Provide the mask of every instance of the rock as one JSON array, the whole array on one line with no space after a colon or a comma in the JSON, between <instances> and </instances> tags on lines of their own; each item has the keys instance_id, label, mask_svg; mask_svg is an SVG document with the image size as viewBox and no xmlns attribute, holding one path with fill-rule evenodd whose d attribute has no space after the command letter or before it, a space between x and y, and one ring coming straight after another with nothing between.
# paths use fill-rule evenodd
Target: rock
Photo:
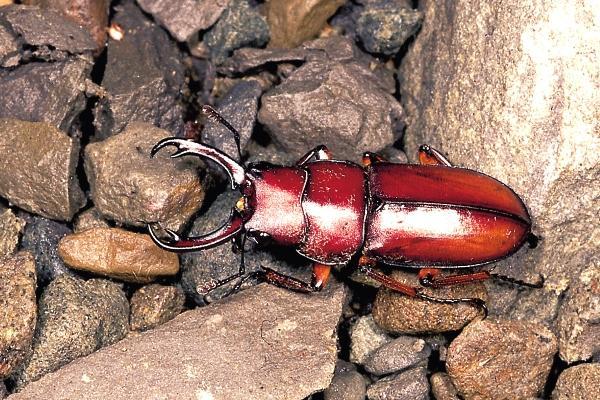
<instances>
[{"instance_id":1,"label":"rock","mask_svg":"<svg viewBox=\"0 0 600 400\"><path fill-rule=\"evenodd\" d=\"M324 144L328 146L335 158L342 159L359 160L364 151L378 151L393 143L398 138L403 112L400 103L384 89L382 81L361 63L352 61L342 62L315 60L306 63L291 74L286 80L263 95L258 116L259 120L271 134L273 140L289 153L298 158L317 145Z\"/></svg>"},{"instance_id":2,"label":"rock","mask_svg":"<svg viewBox=\"0 0 600 400\"><path fill-rule=\"evenodd\" d=\"M255 81L241 81L236 84L220 99L216 109L240 134L241 148L244 149L249 141L255 125L258 108L258 101L262 91L260 85ZM202 142L210 145L220 150L238 160L236 145L231 132L221 124L209 119L202 133Z\"/></svg>"},{"instance_id":3,"label":"rock","mask_svg":"<svg viewBox=\"0 0 600 400\"><path fill-rule=\"evenodd\" d=\"M59 254L67 266L75 269L87 271L131 282L146 283L151 281L160 276L166 276L175 275L179 269L179 262L176 254L158 248L148 235L135 233L116 228L93 228L85 231L65 236L60 242L58 248Z\"/></svg>"},{"instance_id":4,"label":"rock","mask_svg":"<svg viewBox=\"0 0 600 400\"><path fill-rule=\"evenodd\" d=\"M361 13L357 21L357 33L364 47L368 52L388 55L394 55L399 51L407 39L416 33L420 25L423 18L422 12L405 7L404 1L397 1L381 0L383 1L369 2Z\"/></svg>"},{"instance_id":5,"label":"rock","mask_svg":"<svg viewBox=\"0 0 600 400\"><path fill-rule=\"evenodd\" d=\"M184 118L184 111L181 100L181 94L185 88L185 77L181 54L177 46L162 29L154 24L131 2L125 2L116 7L116 14L112 21L125 29L123 40L118 41L110 40L107 47L107 60L102 85L108 93L96 107L94 124L97 130L96 137L100 139L119 133L132 121L143 121L168 130L172 136L183 130Z\"/></svg>"},{"instance_id":6,"label":"rock","mask_svg":"<svg viewBox=\"0 0 600 400\"><path fill-rule=\"evenodd\" d=\"M458 393L451 380L448 374L441 372L437 372L431 375L430 380L431 390L436 400L460 400Z\"/></svg>"},{"instance_id":7,"label":"rock","mask_svg":"<svg viewBox=\"0 0 600 400\"><path fill-rule=\"evenodd\" d=\"M35 327L37 306L36 305L36 281L35 266L33 256L27 252L21 252L11 256L0 258L0 307L2 314L0 321L0 382L9 376L14 369L29 356Z\"/></svg>"},{"instance_id":8,"label":"rock","mask_svg":"<svg viewBox=\"0 0 600 400\"><path fill-rule=\"evenodd\" d=\"M543 325L521 321L493 321L488 319L471 323L449 345L446 365L448 373L457 389L465 400L474 399L523 398L536 397L544 387L557 349L557 341L555 335Z\"/></svg>"},{"instance_id":9,"label":"rock","mask_svg":"<svg viewBox=\"0 0 600 400\"><path fill-rule=\"evenodd\" d=\"M251 8L247 0L230 0L229 5L217 23L204 36L204 43L209 48L211 59L216 65L220 64L230 55L233 50L243 47L262 47L269 41L269 28L266 21L255 8Z\"/></svg>"},{"instance_id":10,"label":"rock","mask_svg":"<svg viewBox=\"0 0 600 400\"><path fill-rule=\"evenodd\" d=\"M117 344L74 362L54 374L45 377L12 396L11 400L34 398L44 394L48 400L69 398L112 399L186 397L224 399L279 399L284 400L301 399L328 386L332 376L336 359L336 331L344 298L344 290L339 286L314 295L299 294L264 284L233 296L222 302L183 313L171 321L153 330L126 339Z\"/></svg>"},{"instance_id":11,"label":"rock","mask_svg":"<svg viewBox=\"0 0 600 400\"><path fill-rule=\"evenodd\" d=\"M428 358L431 353L431 349L423 339L406 336L400 336L392 341L383 345L371 353L363 363L365 368L369 373L380 376L407 369L418 364L427 363Z\"/></svg>"},{"instance_id":12,"label":"rock","mask_svg":"<svg viewBox=\"0 0 600 400\"><path fill-rule=\"evenodd\" d=\"M368 360L370 355L379 348L387 343L391 342L393 339L389 336L380 328L375 323L371 314L359 318L350 330L351 346L350 361L360 364L364 364Z\"/></svg>"},{"instance_id":13,"label":"rock","mask_svg":"<svg viewBox=\"0 0 600 400\"><path fill-rule=\"evenodd\" d=\"M153 284L142 287L135 291L131 299L130 310L130 324L131 330L140 331L151 329L164 323L172 319L183 311L185 296L182 289L176 286L168 286L156 284Z\"/></svg>"},{"instance_id":14,"label":"rock","mask_svg":"<svg viewBox=\"0 0 600 400\"><path fill-rule=\"evenodd\" d=\"M439 333L459 330L475 318L482 316L482 310L475 306L468 303L445 304L413 298L390 290L386 288L381 288L378 293L373 306L373 317L376 323L387 332L397 334ZM439 289L423 288L423 293L436 298L477 298L487 301L485 286L480 282L467 285L458 285ZM397 270L390 275L395 279L411 286L419 286L416 272L413 273Z\"/></svg>"},{"instance_id":15,"label":"rock","mask_svg":"<svg viewBox=\"0 0 600 400\"><path fill-rule=\"evenodd\" d=\"M426 377L427 372L426 368L421 367L408 370L399 374L383 378L369 386L367 390L367 395L369 400L386 400L390 399L399 400L425 400L429 399L429 384Z\"/></svg>"},{"instance_id":16,"label":"rock","mask_svg":"<svg viewBox=\"0 0 600 400\"><path fill-rule=\"evenodd\" d=\"M552 395L552 400L594 400L600 398L600 363L589 363L582 364L568 368L560 374Z\"/></svg>"},{"instance_id":17,"label":"rock","mask_svg":"<svg viewBox=\"0 0 600 400\"><path fill-rule=\"evenodd\" d=\"M342 360L338 360L334 373L333 379L331 383L324 392L324 400L364 400L366 395L366 379L361 374L357 372L353 364Z\"/></svg>"},{"instance_id":18,"label":"rock","mask_svg":"<svg viewBox=\"0 0 600 400\"><path fill-rule=\"evenodd\" d=\"M178 41L183 42L188 40L199 31L205 30L214 24L219 18L228 5L229 0L222 0L218 1L208 0L185 0L175 3L168 0L136 0L140 7L146 12L153 15L155 19L173 35Z\"/></svg>"},{"instance_id":19,"label":"rock","mask_svg":"<svg viewBox=\"0 0 600 400\"><path fill-rule=\"evenodd\" d=\"M32 216L27 219L27 223L24 230L21 245L22 248L31 252L35 258L35 265L37 277L40 286L44 286L60 275L65 274L73 274L71 270L65 266L58 254L58 244L61 239L72 232L66 225L42 217Z\"/></svg>"},{"instance_id":20,"label":"rock","mask_svg":"<svg viewBox=\"0 0 600 400\"><path fill-rule=\"evenodd\" d=\"M0 258L11 254L16 250L21 232L25 224L24 220L14 215L11 209L0 206Z\"/></svg>"},{"instance_id":21,"label":"rock","mask_svg":"<svg viewBox=\"0 0 600 400\"><path fill-rule=\"evenodd\" d=\"M75 170L78 162L79 148L77 141L47 123L36 123L0 118L0 195L19 207L31 212L53 219L70 220L74 214L84 204L84 196L75 177Z\"/></svg>"},{"instance_id":22,"label":"rock","mask_svg":"<svg viewBox=\"0 0 600 400\"><path fill-rule=\"evenodd\" d=\"M4 26L0 25L0 67L8 68L12 67L17 66L20 59L19 51L19 47L16 39Z\"/></svg>"},{"instance_id":23,"label":"rock","mask_svg":"<svg viewBox=\"0 0 600 400\"><path fill-rule=\"evenodd\" d=\"M105 217L126 225L144 227L149 223L158 222L173 230L179 230L200 207L204 198L204 192L197 173L198 165L197 158L189 157L173 160L168 156L174 152L165 149L150 159L150 150L161 139L170 136L168 132L144 123L131 123L123 133L98 142L89 144L85 150L85 168L91 190L91 196L98 211Z\"/></svg>"},{"instance_id":24,"label":"rock","mask_svg":"<svg viewBox=\"0 0 600 400\"><path fill-rule=\"evenodd\" d=\"M559 356L568 363L590 359L595 354L600 353L600 285L600 263L593 263L583 270L577 281L573 281L567 292L558 313L557 323L559 340Z\"/></svg>"},{"instance_id":25,"label":"rock","mask_svg":"<svg viewBox=\"0 0 600 400\"><path fill-rule=\"evenodd\" d=\"M45 10L51 9L59 12L68 17L88 30L96 42L96 48L99 50L103 48L105 44L106 34L106 28L108 24L109 0L58 0L24 0L24 4L36 5Z\"/></svg>"},{"instance_id":26,"label":"rock","mask_svg":"<svg viewBox=\"0 0 600 400\"><path fill-rule=\"evenodd\" d=\"M110 227L107 221L103 219L98 211L95 207L84 211L77 215L75 219L74 226L74 232L80 232L88 229L97 227L106 228Z\"/></svg>"},{"instance_id":27,"label":"rock","mask_svg":"<svg viewBox=\"0 0 600 400\"><path fill-rule=\"evenodd\" d=\"M581 3L574 6L570 1L556 1L550 5L515 1L491 4L483 1L453 3L448 7L438 2L430 2L424 8L424 24L400 69L402 98L406 100L408 119L405 143L409 156L414 157L419 143L428 143L445 153L456 165L474 168L504 182L522 196L532 215L535 233L543 238L537 248L528 252L521 263L509 259L496 268L496 272L533 281L541 274L546 278L545 289L525 292L512 318L527 319L531 314L541 321L553 321L567 286L579 279L582 270L599 259L600 224L589 224L598 217L597 199L600 195L600 158L598 150L598 126L590 122L600 119L600 92L588 89L596 84L600 69L597 38L590 41L589 32L598 30L599 9ZM591 15L583 20L580 15ZM543 304L552 305L538 309Z\"/></svg>"},{"instance_id":28,"label":"rock","mask_svg":"<svg viewBox=\"0 0 600 400\"><path fill-rule=\"evenodd\" d=\"M91 353L100 348L120 340L127 334L129 309L127 300L119 285L102 279L91 279L87 281L65 275L61 275L49 284L44 291L39 302L39 314L33 345L33 355L11 378L18 389L48 373L56 370L77 358Z\"/></svg>"},{"instance_id":29,"label":"rock","mask_svg":"<svg viewBox=\"0 0 600 400\"><path fill-rule=\"evenodd\" d=\"M299 45L306 40L314 38L324 27L327 21L346 0L272 0L267 3L267 19L271 33L270 47L276 47L291 48Z\"/></svg>"},{"instance_id":30,"label":"rock","mask_svg":"<svg viewBox=\"0 0 600 400\"><path fill-rule=\"evenodd\" d=\"M11 70L0 70L0 85L3 89L3 94L0 98L0 118L12 118L30 121L40 121L45 122L63 131L68 131L75 119L85 108L86 103L85 94L87 79L92 67L91 63L83 58L74 59L50 63L30 63Z\"/></svg>"}]
</instances>

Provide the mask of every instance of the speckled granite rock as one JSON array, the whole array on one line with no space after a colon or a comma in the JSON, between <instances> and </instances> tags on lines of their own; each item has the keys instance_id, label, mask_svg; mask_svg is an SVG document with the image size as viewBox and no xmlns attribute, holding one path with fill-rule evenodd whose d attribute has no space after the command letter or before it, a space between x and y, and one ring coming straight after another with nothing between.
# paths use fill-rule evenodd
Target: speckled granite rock
<instances>
[{"instance_id":1,"label":"speckled granite rock","mask_svg":"<svg viewBox=\"0 0 600 400\"><path fill-rule=\"evenodd\" d=\"M11 209L0 206L0 258L12 254L17 247L19 240L20 233L25 225L25 221L14 214Z\"/></svg>"},{"instance_id":2,"label":"speckled granite rock","mask_svg":"<svg viewBox=\"0 0 600 400\"><path fill-rule=\"evenodd\" d=\"M559 377L552 395L552 400L595 400L600 398L600 363L586 363L568 368L562 372Z\"/></svg>"},{"instance_id":3,"label":"speckled granite rock","mask_svg":"<svg viewBox=\"0 0 600 400\"><path fill-rule=\"evenodd\" d=\"M180 287L167 285L152 284L144 286L135 291L130 300L130 326L131 330L141 331L151 329L164 323L172 319L183 311L185 296L183 291Z\"/></svg>"}]
</instances>

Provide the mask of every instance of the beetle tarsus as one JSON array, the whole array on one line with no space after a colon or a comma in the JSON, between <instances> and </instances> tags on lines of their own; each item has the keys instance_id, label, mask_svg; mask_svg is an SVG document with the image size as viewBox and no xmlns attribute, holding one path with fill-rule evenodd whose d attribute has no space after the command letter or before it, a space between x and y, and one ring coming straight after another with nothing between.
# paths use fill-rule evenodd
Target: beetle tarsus
<instances>
[{"instance_id":1,"label":"beetle tarsus","mask_svg":"<svg viewBox=\"0 0 600 400\"><path fill-rule=\"evenodd\" d=\"M240 162L242 161L242 157L240 141L240 133L224 118L212 107L208 105L203 105L201 109L202 113L209 119L219 123L226 127L233 135L235 141Z\"/></svg>"},{"instance_id":2,"label":"beetle tarsus","mask_svg":"<svg viewBox=\"0 0 600 400\"><path fill-rule=\"evenodd\" d=\"M532 288L539 289L544 287L545 280L542 274L538 274L538 278L537 282L532 283L528 282L508 276L494 273L489 275L494 278L506 282L517 285Z\"/></svg>"},{"instance_id":3,"label":"beetle tarsus","mask_svg":"<svg viewBox=\"0 0 600 400\"><path fill-rule=\"evenodd\" d=\"M487 318L489 312L485 301L479 298L439 298L431 296L425 294L420 291L417 291L416 297L423 300L445 304L451 304L466 303L471 305L479 309L483 312L483 319Z\"/></svg>"}]
</instances>

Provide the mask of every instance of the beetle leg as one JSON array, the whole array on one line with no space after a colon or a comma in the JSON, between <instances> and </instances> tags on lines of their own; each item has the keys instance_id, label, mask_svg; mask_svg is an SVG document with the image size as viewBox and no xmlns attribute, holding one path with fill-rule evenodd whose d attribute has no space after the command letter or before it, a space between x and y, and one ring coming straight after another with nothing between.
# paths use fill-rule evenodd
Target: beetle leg
<instances>
[{"instance_id":1,"label":"beetle leg","mask_svg":"<svg viewBox=\"0 0 600 400\"><path fill-rule=\"evenodd\" d=\"M313 158L316 160L329 160L333 157L330 151L325 145L319 145L305 154L305 155L300 158L296 163L297 166L302 166L304 165Z\"/></svg>"},{"instance_id":2,"label":"beetle leg","mask_svg":"<svg viewBox=\"0 0 600 400\"><path fill-rule=\"evenodd\" d=\"M229 131L233 134L237 149L240 163L242 160L240 141L240 133L223 117L212 107L208 105L204 105L201 109L202 112L207 118L219 123L226 127Z\"/></svg>"},{"instance_id":3,"label":"beetle leg","mask_svg":"<svg viewBox=\"0 0 600 400\"><path fill-rule=\"evenodd\" d=\"M481 281L489 279L491 275L489 271L481 271L473 273L453 275L442 277L439 275L441 270L434 268L424 268L419 271L418 277L421 286L437 288L462 284L472 283L477 281Z\"/></svg>"},{"instance_id":4,"label":"beetle leg","mask_svg":"<svg viewBox=\"0 0 600 400\"><path fill-rule=\"evenodd\" d=\"M425 144L420 146L418 152L419 160L420 164L425 165L436 165L452 167L452 165L450 162L442 153L426 144Z\"/></svg>"},{"instance_id":5,"label":"beetle leg","mask_svg":"<svg viewBox=\"0 0 600 400\"><path fill-rule=\"evenodd\" d=\"M384 157L376 153L370 152L364 152L362 158L362 163L364 167L367 167L376 162L383 162L387 161Z\"/></svg>"}]
</instances>

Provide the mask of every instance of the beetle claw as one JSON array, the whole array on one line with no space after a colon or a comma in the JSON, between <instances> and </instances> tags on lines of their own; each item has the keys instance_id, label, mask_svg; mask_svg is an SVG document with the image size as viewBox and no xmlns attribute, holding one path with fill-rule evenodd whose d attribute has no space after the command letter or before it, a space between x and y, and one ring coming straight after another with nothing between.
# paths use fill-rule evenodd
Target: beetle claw
<instances>
[{"instance_id":1,"label":"beetle claw","mask_svg":"<svg viewBox=\"0 0 600 400\"><path fill-rule=\"evenodd\" d=\"M152 239L158 244L169 245L182 239L180 237L175 231L169 229L162 226L160 222L155 223L159 226L162 231L166 233L170 237L166 240L162 240L164 239L159 238L152 224L148 224L149 233Z\"/></svg>"},{"instance_id":2,"label":"beetle claw","mask_svg":"<svg viewBox=\"0 0 600 400\"><path fill-rule=\"evenodd\" d=\"M171 158L176 158L185 155L191 154L189 147L187 145L189 141L185 139L175 138L165 138L157 143L150 151L150 156L151 158L160 150L165 147L169 146L173 146L177 148L176 152L170 155Z\"/></svg>"}]
</instances>

